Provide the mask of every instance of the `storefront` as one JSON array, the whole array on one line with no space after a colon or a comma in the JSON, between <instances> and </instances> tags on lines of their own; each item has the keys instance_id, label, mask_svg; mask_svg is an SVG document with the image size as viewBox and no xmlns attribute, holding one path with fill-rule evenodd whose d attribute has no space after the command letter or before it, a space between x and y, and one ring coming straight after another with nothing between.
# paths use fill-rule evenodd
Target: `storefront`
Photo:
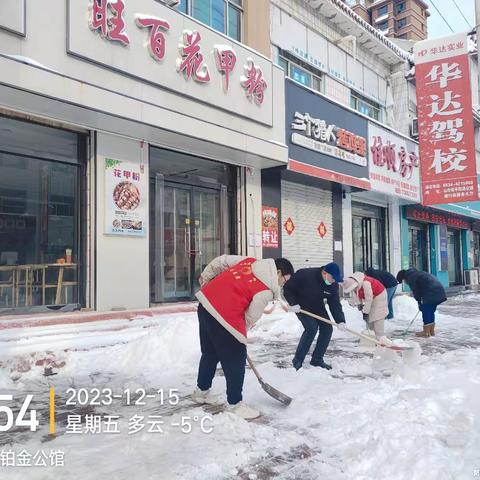
<instances>
[{"instance_id":1,"label":"storefront","mask_svg":"<svg viewBox=\"0 0 480 480\"><path fill-rule=\"evenodd\" d=\"M418 161L418 144L410 139L373 121L368 121L368 130L369 191L347 193L344 203L344 224L352 223L352 251L350 263L347 257L346 265L350 265L356 271L364 271L369 267L389 270L395 274L401 267L401 230L400 209L402 205L420 201L420 179ZM417 233L411 232L412 245L418 245L411 253L411 260L417 264L423 261L421 243L425 240L420 229Z\"/></svg>"},{"instance_id":2,"label":"storefront","mask_svg":"<svg viewBox=\"0 0 480 480\"><path fill-rule=\"evenodd\" d=\"M403 208L403 230L408 240L402 245L403 261L403 268L415 268L427 271L438 277L445 287L454 287L464 284L464 271L469 269L470 241L472 222L469 218L431 208L416 206L408 206Z\"/></svg>"},{"instance_id":3,"label":"storefront","mask_svg":"<svg viewBox=\"0 0 480 480\"><path fill-rule=\"evenodd\" d=\"M261 256L261 170L288 164L283 118L284 80L282 71L267 58L196 21L153 0L119 1L107 8L87 0L71 0L48 12L35 2L29 2L25 11L12 1L0 4L0 68L2 75L0 106L2 114L32 128L23 134L15 151L3 137L13 138L9 126L0 131L0 258L0 267L19 268L25 287L18 286L19 294L12 294L7 284L15 283L9 270L0 272L0 307L32 307L44 304L52 308L88 308L100 311L145 308L154 303L193 299L200 271L214 257L225 252ZM14 245L5 230L24 228L23 245ZM15 168L16 181L9 179L12 153L23 158ZM31 179L32 187L20 184L22 175ZM22 265L32 265L27 277L23 275ZM27 190L35 193L35 199L24 198ZM17 25L29 25L28 31L17 31ZM44 139L32 126L45 130Z\"/></svg>"},{"instance_id":4,"label":"storefront","mask_svg":"<svg viewBox=\"0 0 480 480\"><path fill-rule=\"evenodd\" d=\"M262 188L263 204L278 212L279 224L279 246L275 249L264 244L264 255L272 256L279 253L290 259L296 268L315 267L333 261L343 264L344 237L342 221L342 196L348 191L368 188L367 143L367 123L365 119L325 97L286 79L286 131L289 154L288 167L274 171L265 171L262 177Z\"/></svg>"}]
</instances>

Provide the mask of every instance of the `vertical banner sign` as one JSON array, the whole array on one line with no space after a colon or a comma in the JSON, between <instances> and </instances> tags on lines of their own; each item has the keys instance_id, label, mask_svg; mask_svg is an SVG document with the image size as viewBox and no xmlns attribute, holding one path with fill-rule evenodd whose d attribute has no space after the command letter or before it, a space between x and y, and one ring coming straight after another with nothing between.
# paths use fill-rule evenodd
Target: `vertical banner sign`
<instances>
[{"instance_id":1,"label":"vertical banner sign","mask_svg":"<svg viewBox=\"0 0 480 480\"><path fill-rule=\"evenodd\" d=\"M114 159L105 158L105 234L133 236L146 236L147 194L148 187L147 175L141 171L141 165Z\"/></svg>"},{"instance_id":2,"label":"vertical banner sign","mask_svg":"<svg viewBox=\"0 0 480 480\"><path fill-rule=\"evenodd\" d=\"M262 247L269 248L279 248L279 232L278 213L278 209L273 207L262 206Z\"/></svg>"},{"instance_id":3,"label":"vertical banner sign","mask_svg":"<svg viewBox=\"0 0 480 480\"><path fill-rule=\"evenodd\" d=\"M414 46L419 134L421 165L423 204L428 205L474 201L478 200L478 188L476 166L470 73L467 43L467 35L464 33L438 39L418 42Z\"/></svg>"}]
</instances>

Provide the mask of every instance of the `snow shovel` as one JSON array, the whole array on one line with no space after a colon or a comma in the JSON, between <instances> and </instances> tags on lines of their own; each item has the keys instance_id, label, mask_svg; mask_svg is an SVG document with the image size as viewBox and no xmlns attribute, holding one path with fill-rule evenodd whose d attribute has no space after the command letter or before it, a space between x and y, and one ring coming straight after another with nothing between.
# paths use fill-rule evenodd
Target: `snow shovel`
<instances>
[{"instance_id":1,"label":"snow shovel","mask_svg":"<svg viewBox=\"0 0 480 480\"><path fill-rule=\"evenodd\" d=\"M388 346L383 344L375 338L368 336L354 330L347 328L345 330L354 335L369 341L385 348L397 351L411 350L414 347L406 346L402 346L394 345ZM338 329L338 324L335 322L326 319L310 312L304 310L300 310L300 313L304 314L328 324L336 326Z\"/></svg>"},{"instance_id":2,"label":"snow shovel","mask_svg":"<svg viewBox=\"0 0 480 480\"><path fill-rule=\"evenodd\" d=\"M270 385L264 382L260 374L254 365L248 354L247 357L247 362L257 378L263 390L270 396L283 404L287 406L292 402L292 398L281 392Z\"/></svg>"},{"instance_id":3,"label":"snow shovel","mask_svg":"<svg viewBox=\"0 0 480 480\"><path fill-rule=\"evenodd\" d=\"M414 322L418 316L420 312L420 309L416 314L415 316L410 323L407 328L402 334L402 336L405 336L407 334L411 327Z\"/></svg>"}]
</instances>

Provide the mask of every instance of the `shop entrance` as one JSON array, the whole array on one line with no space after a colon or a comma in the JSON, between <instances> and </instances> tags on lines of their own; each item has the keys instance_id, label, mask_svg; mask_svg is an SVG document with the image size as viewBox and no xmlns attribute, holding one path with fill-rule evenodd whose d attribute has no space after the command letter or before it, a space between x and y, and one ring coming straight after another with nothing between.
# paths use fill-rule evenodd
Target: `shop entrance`
<instances>
[{"instance_id":1,"label":"shop entrance","mask_svg":"<svg viewBox=\"0 0 480 480\"><path fill-rule=\"evenodd\" d=\"M385 227L385 208L368 205L352 203L352 225L353 247L353 262L355 271L364 271L370 267L377 269L382 269L386 268L385 254L386 250L385 240L386 236Z\"/></svg>"},{"instance_id":2,"label":"shop entrance","mask_svg":"<svg viewBox=\"0 0 480 480\"><path fill-rule=\"evenodd\" d=\"M408 226L409 244L409 265L411 268L415 268L420 271L430 271L429 264L429 255L430 247L428 229L429 228L428 224L409 222Z\"/></svg>"},{"instance_id":3,"label":"shop entrance","mask_svg":"<svg viewBox=\"0 0 480 480\"><path fill-rule=\"evenodd\" d=\"M151 201L151 254L153 267L151 271L152 303L193 299L194 294L199 288L198 279L205 266L213 259L222 254L231 252L233 192L231 188L232 167L217 163L164 150L151 148L151 171L157 172L150 178Z\"/></svg>"},{"instance_id":4,"label":"shop entrance","mask_svg":"<svg viewBox=\"0 0 480 480\"><path fill-rule=\"evenodd\" d=\"M448 243L448 270L449 282L451 286L458 285L462 284L461 252L460 231L453 229L447 229Z\"/></svg>"}]
</instances>

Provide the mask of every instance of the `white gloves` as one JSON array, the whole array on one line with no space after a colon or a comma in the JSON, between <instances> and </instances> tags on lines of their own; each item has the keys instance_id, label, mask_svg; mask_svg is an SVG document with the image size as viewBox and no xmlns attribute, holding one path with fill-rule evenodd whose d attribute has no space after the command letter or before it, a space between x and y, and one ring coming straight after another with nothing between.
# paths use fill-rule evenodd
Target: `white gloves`
<instances>
[{"instance_id":1,"label":"white gloves","mask_svg":"<svg viewBox=\"0 0 480 480\"><path fill-rule=\"evenodd\" d=\"M297 305L290 306L290 305L288 306L286 311L288 312L299 313L301 309L301 306L297 304Z\"/></svg>"},{"instance_id":2,"label":"white gloves","mask_svg":"<svg viewBox=\"0 0 480 480\"><path fill-rule=\"evenodd\" d=\"M337 326L339 330L346 331L347 327L345 322L341 322L343 323L337 323Z\"/></svg>"}]
</instances>

